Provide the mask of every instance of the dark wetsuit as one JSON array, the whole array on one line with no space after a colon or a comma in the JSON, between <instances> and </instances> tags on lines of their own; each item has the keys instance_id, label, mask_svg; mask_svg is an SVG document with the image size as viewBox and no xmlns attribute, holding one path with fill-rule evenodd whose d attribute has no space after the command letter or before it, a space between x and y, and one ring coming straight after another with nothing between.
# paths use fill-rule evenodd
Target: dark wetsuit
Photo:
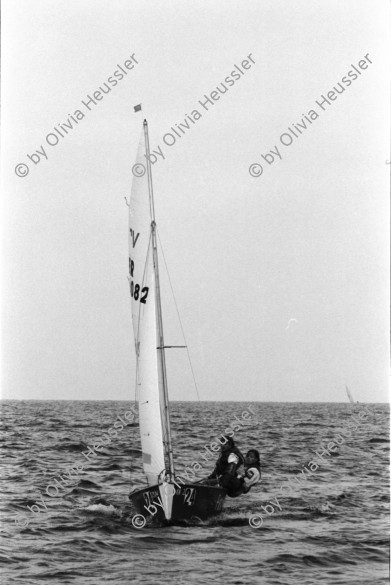
<instances>
[{"instance_id":1,"label":"dark wetsuit","mask_svg":"<svg viewBox=\"0 0 391 585\"><path fill-rule=\"evenodd\" d=\"M221 453L217 461L214 469L212 473L207 479L218 479L220 486L226 489L228 494L234 489L236 492L237 486L236 484L237 480L237 469L244 464L244 457L237 447L234 446L228 450Z\"/></svg>"}]
</instances>

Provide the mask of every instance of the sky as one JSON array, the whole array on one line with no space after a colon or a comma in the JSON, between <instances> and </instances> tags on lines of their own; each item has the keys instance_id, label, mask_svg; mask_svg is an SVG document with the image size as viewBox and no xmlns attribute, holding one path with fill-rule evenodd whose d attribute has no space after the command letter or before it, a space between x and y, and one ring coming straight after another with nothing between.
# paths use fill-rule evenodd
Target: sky
<instances>
[{"instance_id":1,"label":"sky","mask_svg":"<svg viewBox=\"0 0 391 585\"><path fill-rule=\"evenodd\" d=\"M134 399L135 361L128 279L128 220L125 199L129 194L143 116L148 119L151 150L162 151L152 168L158 230L194 370L198 394L184 349L167 350L169 395L172 400L306 401L346 402L345 384L359 402L383 402L389 399L389 105L389 6L383 0L272 0L159 1L91 0L5 0L2 4L2 293L2 397L6 399L125 400ZM184 342L161 253L165 343L182 346ZM95 104L88 100L121 66L127 73ZM220 99L206 103L206 99L238 66L241 72ZM347 76L342 93L326 95ZM137 64L130 70L124 65L132 56ZM142 103L142 113L134 113L133 106Z\"/></svg>"}]
</instances>

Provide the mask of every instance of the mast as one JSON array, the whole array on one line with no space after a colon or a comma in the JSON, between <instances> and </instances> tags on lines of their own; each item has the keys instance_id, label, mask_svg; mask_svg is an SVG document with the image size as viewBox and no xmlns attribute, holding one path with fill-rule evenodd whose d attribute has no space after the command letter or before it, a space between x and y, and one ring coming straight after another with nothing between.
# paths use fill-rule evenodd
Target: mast
<instances>
[{"instance_id":1,"label":"mast","mask_svg":"<svg viewBox=\"0 0 391 585\"><path fill-rule=\"evenodd\" d=\"M169 464L169 476L171 480L174 476L174 468L172 446L170 423L167 379L163 325L160 286L158 262L158 256L156 230L155 212L154 205L153 188L150 155L148 128L147 120L145 118L143 123L146 149L146 157L151 219L151 233L153 252L153 259L155 274L156 305L157 311L157 319L159 343L157 349L160 363L163 389L164 411L164 423L166 439L164 442L164 448Z\"/></svg>"}]
</instances>

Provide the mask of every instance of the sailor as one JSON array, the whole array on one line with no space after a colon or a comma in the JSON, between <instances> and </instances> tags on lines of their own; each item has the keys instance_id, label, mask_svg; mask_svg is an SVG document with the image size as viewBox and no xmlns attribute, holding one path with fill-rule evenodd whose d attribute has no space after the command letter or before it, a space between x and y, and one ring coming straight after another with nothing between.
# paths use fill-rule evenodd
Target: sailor
<instances>
[{"instance_id":1,"label":"sailor","mask_svg":"<svg viewBox=\"0 0 391 585\"><path fill-rule=\"evenodd\" d=\"M221 452L213 471L204 481L210 485L214 485L218 484L229 491L232 480L236 483L237 475L237 471L240 466L244 464L244 458L241 452L236 446L232 437L222 436L223 444L221 440Z\"/></svg>"},{"instance_id":2,"label":"sailor","mask_svg":"<svg viewBox=\"0 0 391 585\"><path fill-rule=\"evenodd\" d=\"M245 456L244 466L241 466L238 470L236 480L232 480L227 495L231 497L237 497L245 493L248 493L252 486L259 482L261 478L260 457L258 450L254 449L250 449Z\"/></svg>"}]
</instances>

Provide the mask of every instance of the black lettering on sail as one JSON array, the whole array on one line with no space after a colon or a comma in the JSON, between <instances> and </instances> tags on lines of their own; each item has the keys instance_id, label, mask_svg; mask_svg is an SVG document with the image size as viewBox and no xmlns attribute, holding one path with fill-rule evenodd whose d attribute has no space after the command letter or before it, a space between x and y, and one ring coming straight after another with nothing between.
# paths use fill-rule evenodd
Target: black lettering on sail
<instances>
[{"instance_id":1,"label":"black lettering on sail","mask_svg":"<svg viewBox=\"0 0 391 585\"><path fill-rule=\"evenodd\" d=\"M137 233L136 238L135 235L134 231L131 227L130 230L130 232L132 236L132 238L133 248L134 248L137 242L138 238L140 234L141 233Z\"/></svg>"},{"instance_id":2,"label":"black lettering on sail","mask_svg":"<svg viewBox=\"0 0 391 585\"><path fill-rule=\"evenodd\" d=\"M130 276L133 277L134 267L134 262L129 256L129 268Z\"/></svg>"}]
</instances>

